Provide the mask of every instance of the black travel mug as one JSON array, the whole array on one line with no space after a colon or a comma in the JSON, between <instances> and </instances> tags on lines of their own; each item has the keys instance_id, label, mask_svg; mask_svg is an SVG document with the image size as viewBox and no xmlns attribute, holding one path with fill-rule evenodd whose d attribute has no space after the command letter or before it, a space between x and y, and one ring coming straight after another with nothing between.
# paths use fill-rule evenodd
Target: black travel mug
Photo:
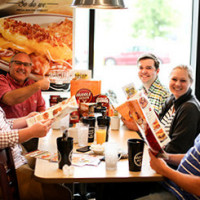
<instances>
[{"instance_id":1,"label":"black travel mug","mask_svg":"<svg viewBox=\"0 0 200 200\"><path fill-rule=\"evenodd\" d=\"M128 139L128 157L129 167L129 171L134 171L136 172L141 171L143 155L144 147L144 140L140 139Z\"/></svg>"},{"instance_id":2,"label":"black travel mug","mask_svg":"<svg viewBox=\"0 0 200 200\"><path fill-rule=\"evenodd\" d=\"M59 170L60 169L62 169L65 164L70 166L72 162L72 158L73 144L73 138L71 137L66 138L62 137L58 137L57 140L58 159Z\"/></svg>"},{"instance_id":3,"label":"black travel mug","mask_svg":"<svg viewBox=\"0 0 200 200\"><path fill-rule=\"evenodd\" d=\"M88 124L89 126L88 141L89 142L94 142L95 127L96 118L94 117L84 117L83 116L82 121L84 124Z\"/></svg>"}]
</instances>

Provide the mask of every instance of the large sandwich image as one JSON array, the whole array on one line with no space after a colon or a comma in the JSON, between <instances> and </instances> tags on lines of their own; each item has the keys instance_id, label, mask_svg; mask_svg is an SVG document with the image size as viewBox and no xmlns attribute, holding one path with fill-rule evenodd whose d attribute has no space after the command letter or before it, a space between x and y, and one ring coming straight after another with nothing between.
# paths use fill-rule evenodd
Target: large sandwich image
<instances>
[{"instance_id":1,"label":"large sandwich image","mask_svg":"<svg viewBox=\"0 0 200 200\"><path fill-rule=\"evenodd\" d=\"M72 20L71 20L64 16L62 21L50 23L47 27L43 27L38 24L30 23L19 20L16 18L0 18L0 59L7 63L8 63L13 55L18 52L25 52L30 55L33 63L32 73L42 75L48 75L51 70L67 70L71 69L72 59Z\"/></svg>"}]
</instances>

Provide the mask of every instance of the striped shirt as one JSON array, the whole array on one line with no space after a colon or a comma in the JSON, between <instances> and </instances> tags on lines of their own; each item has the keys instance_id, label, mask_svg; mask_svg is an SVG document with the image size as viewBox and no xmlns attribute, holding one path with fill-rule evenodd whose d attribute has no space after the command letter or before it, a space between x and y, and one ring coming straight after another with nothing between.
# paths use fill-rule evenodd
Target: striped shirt
<instances>
[{"instance_id":1,"label":"striped shirt","mask_svg":"<svg viewBox=\"0 0 200 200\"><path fill-rule=\"evenodd\" d=\"M170 109L168 111L164 116L161 121L162 126L163 125L165 132L165 133L169 135L169 133L172 121L175 115L175 111L174 113L173 110L174 106L172 105Z\"/></svg>"},{"instance_id":2,"label":"striped shirt","mask_svg":"<svg viewBox=\"0 0 200 200\"><path fill-rule=\"evenodd\" d=\"M195 145L191 148L190 149L182 160L177 170L181 172L181 173L193 175L200 177L200 134L199 134L195 141ZM175 195L179 200L184 200L182 199L189 200L195 200L200 199L200 196L196 196L189 193L180 188L180 187L170 180L167 179L166 183L165 181L165 187Z\"/></svg>"},{"instance_id":3,"label":"striped shirt","mask_svg":"<svg viewBox=\"0 0 200 200\"><path fill-rule=\"evenodd\" d=\"M16 170L18 168L22 165L26 163L26 159L22 155L21 156L22 150L18 143L19 141L19 139L18 130L12 130L13 122L13 120L7 120L5 116L5 112L3 111L1 107L0 108L0 148L10 147L12 148L12 152L14 160Z\"/></svg>"},{"instance_id":4,"label":"striped shirt","mask_svg":"<svg viewBox=\"0 0 200 200\"><path fill-rule=\"evenodd\" d=\"M159 114L162 108L163 103L164 103L169 96L170 95L168 91L160 82L158 78L152 83L152 84L150 88L147 91L145 87L142 87L143 92L146 94L152 106L157 114Z\"/></svg>"}]
</instances>

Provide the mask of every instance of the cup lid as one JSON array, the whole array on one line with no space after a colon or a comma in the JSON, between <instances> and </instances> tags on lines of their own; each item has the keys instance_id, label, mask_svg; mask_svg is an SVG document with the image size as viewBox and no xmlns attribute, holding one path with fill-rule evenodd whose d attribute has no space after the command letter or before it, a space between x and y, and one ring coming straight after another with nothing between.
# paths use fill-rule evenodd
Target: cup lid
<instances>
[{"instance_id":1,"label":"cup lid","mask_svg":"<svg viewBox=\"0 0 200 200\"><path fill-rule=\"evenodd\" d=\"M94 117L84 117L81 119L84 124L95 125L96 118Z\"/></svg>"}]
</instances>

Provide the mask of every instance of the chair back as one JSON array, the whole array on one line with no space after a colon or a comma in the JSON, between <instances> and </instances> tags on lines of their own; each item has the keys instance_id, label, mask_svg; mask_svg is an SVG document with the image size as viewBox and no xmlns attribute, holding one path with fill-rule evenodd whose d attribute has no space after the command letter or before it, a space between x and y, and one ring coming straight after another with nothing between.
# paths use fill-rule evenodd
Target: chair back
<instances>
[{"instance_id":1,"label":"chair back","mask_svg":"<svg viewBox=\"0 0 200 200\"><path fill-rule=\"evenodd\" d=\"M20 199L19 194L18 185L15 167L13 158L12 154L11 149L9 146L8 148L2 149L0 149L0 185L2 196L4 200L18 200Z\"/></svg>"}]
</instances>

